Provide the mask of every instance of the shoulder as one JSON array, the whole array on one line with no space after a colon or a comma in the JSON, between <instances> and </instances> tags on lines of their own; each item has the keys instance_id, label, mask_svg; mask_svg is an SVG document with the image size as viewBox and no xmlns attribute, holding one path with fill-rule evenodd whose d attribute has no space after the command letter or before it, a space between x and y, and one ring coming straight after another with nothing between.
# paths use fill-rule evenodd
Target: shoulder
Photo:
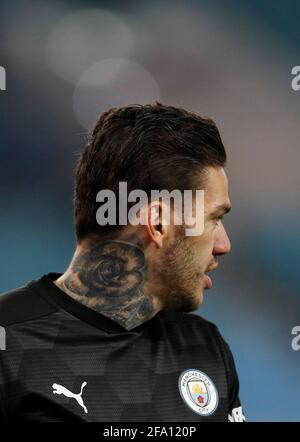
<instances>
[{"instance_id":1,"label":"shoulder","mask_svg":"<svg viewBox=\"0 0 300 442\"><path fill-rule=\"evenodd\" d=\"M201 316L196 313L189 313L167 310L162 312L161 313L161 318L165 324L173 324L172 330L175 334L180 331L186 336L188 340L192 342L199 341L205 342L213 347L217 348L226 362L230 356L231 358L231 351L229 345L223 337L217 325Z\"/></svg>"},{"instance_id":2,"label":"shoulder","mask_svg":"<svg viewBox=\"0 0 300 442\"><path fill-rule=\"evenodd\" d=\"M183 323L193 324L201 328L205 328L209 329L214 333L220 333L217 327L214 323L209 321L196 313L191 313L179 312L168 310L162 311L162 317L166 322L170 322L180 323L185 324Z\"/></svg>"},{"instance_id":3,"label":"shoulder","mask_svg":"<svg viewBox=\"0 0 300 442\"><path fill-rule=\"evenodd\" d=\"M4 293L0 295L0 325L3 327L32 320L51 313L56 310L54 306L49 304L33 287L33 281L26 285Z\"/></svg>"}]
</instances>

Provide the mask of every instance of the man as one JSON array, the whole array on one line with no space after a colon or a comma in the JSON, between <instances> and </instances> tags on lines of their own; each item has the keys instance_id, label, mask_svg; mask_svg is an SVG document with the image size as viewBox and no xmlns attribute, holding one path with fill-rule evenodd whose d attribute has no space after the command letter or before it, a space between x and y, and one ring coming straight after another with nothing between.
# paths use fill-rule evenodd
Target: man
<instances>
[{"instance_id":1,"label":"man","mask_svg":"<svg viewBox=\"0 0 300 442\"><path fill-rule=\"evenodd\" d=\"M231 207L225 170L226 153L214 122L182 109L157 103L152 105L136 105L111 109L103 114L96 124L78 163L75 184L75 219L77 246L69 267L63 274L52 273L0 297L0 323L6 330L6 350L0 353L1 420L6 421L192 421L244 421L238 394L238 380L231 352L215 325L193 313L203 302L203 291L213 285L207 273L218 268L218 257L230 252L230 243L221 220ZM139 213L145 222L137 224L120 223L112 225L99 222L99 191L106 189L121 198L118 192L120 182L127 183L128 190L141 189L148 194L155 189L204 191L204 229L198 236L186 235L185 225L176 225L174 203L170 209L173 218L169 223L163 222L163 201L159 199L141 207ZM114 209L120 216L119 204Z\"/></svg>"}]
</instances>

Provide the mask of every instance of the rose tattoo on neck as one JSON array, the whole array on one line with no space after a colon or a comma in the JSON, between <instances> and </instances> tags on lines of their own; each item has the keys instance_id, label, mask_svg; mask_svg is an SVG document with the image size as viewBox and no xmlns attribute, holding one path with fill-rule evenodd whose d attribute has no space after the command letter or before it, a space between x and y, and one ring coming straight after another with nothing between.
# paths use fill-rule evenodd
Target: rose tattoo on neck
<instances>
[{"instance_id":1,"label":"rose tattoo on neck","mask_svg":"<svg viewBox=\"0 0 300 442\"><path fill-rule=\"evenodd\" d=\"M99 243L91 249L81 252L73 261L70 268L58 285L65 291L78 301L102 314L111 318L128 330L134 328L152 317L155 313L152 298L143 292L143 287L145 276L146 265L144 253L140 248L134 245L119 241L105 241Z\"/></svg>"}]
</instances>

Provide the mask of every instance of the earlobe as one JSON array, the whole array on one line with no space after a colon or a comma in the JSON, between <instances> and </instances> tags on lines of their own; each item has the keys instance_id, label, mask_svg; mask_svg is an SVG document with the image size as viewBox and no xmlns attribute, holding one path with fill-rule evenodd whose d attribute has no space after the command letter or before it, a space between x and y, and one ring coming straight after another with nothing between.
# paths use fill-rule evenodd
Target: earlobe
<instances>
[{"instance_id":1,"label":"earlobe","mask_svg":"<svg viewBox=\"0 0 300 442\"><path fill-rule=\"evenodd\" d=\"M148 208L148 220L147 227L148 233L152 241L160 248L163 246L163 241L164 227L166 227L162 225L162 221L161 217L162 215L161 206L159 202L155 202L151 204L150 204Z\"/></svg>"},{"instance_id":2,"label":"earlobe","mask_svg":"<svg viewBox=\"0 0 300 442\"><path fill-rule=\"evenodd\" d=\"M157 247L162 248L163 244L163 236L159 230L155 230L153 237L153 240L157 246Z\"/></svg>"}]
</instances>

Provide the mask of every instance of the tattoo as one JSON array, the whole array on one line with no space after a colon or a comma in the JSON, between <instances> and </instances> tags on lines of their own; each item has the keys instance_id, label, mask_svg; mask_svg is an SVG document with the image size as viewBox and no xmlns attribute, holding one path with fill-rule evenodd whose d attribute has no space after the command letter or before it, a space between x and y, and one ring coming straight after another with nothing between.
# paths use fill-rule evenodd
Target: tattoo
<instances>
[{"instance_id":1,"label":"tattoo","mask_svg":"<svg viewBox=\"0 0 300 442\"><path fill-rule=\"evenodd\" d=\"M75 299L81 302L85 305L114 320L128 330L136 327L156 314L152 297L142 292L145 279L145 259L143 251L138 246L119 241L105 241L99 243L89 250L82 252L76 257L58 285Z\"/></svg>"}]
</instances>

